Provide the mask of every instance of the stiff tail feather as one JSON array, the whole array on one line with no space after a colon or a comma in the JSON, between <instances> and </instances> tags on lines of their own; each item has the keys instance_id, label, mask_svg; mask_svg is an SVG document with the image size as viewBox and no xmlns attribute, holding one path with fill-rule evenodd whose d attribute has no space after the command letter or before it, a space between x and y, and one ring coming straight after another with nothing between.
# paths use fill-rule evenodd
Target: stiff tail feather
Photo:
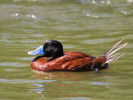
<instances>
[{"instance_id":1,"label":"stiff tail feather","mask_svg":"<svg viewBox=\"0 0 133 100\"><path fill-rule=\"evenodd\" d=\"M105 64L106 63L108 63L118 59L122 56L126 54L124 53L117 53L117 51L118 51L126 46L128 43L120 44L124 39L123 37L123 39L119 41L110 48L104 55L106 58Z\"/></svg>"}]
</instances>

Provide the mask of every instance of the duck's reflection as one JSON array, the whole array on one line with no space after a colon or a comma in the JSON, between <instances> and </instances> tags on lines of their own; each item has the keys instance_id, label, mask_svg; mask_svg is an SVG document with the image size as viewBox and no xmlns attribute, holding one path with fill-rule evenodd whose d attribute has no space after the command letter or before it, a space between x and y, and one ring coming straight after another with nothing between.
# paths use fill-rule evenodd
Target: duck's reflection
<instances>
[{"instance_id":1,"label":"duck's reflection","mask_svg":"<svg viewBox=\"0 0 133 100\"><path fill-rule=\"evenodd\" d=\"M94 73L90 72L79 72L81 73L77 72L65 72L61 71L51 72L44 72L33 70L32 70L34 73L35 74L30 77L40 80L56 80L56 82L46 82L34 83L32 84L32 88L28 90L32 91L30 92L35 92L43 95L43 96L48 93L44 92L46 91L49 92L45 89L49 88L48 89L56 88L59 89L58 91L60 91L60 90L61 89L57 88L58 87L66 88L72 85L72 83L71 85L72 81L76 81L85 79L85 77L88 81L88 78L92 75L94 75ZM62 83L59 81L63 79L65 82L66 83Z\"/></svg>"},{"instance_id":2,"label":"duck's reflection","mask_svg":"<svg viewBox=\"0 0 133 100\"><path fill-rule=\"evenodd\" d=\"M89 77L94 76L94 73L92 72L66 72L62 71L50 72L44 72L33 70L31 70L35 73L33 74L35 75L31 76L37 79L51 79L49 80L54 79L63 79L69 81L84 80L88 79Z\"/></svg>"},{"instance_id":3,"label":"duck's reflection","mask_svg":"<svg viewBox=\"0 0 133 100\"><path fill-rule=\"evenodd\" d=\"M38 93L43 93L44 91L44 85L40 83L34 83L31 85L37 86L37 88L33 89L28 89L31 91Z\"/></svg>"},{"instance_id":4,"label":"duck's reflection","mask_svg":"<svg viewBox=\"0 0 133 100\"><path fill-rule=\"evenodd\" d=\"M34 70L33 69L34 75L32 75L32 78L34 78L38 80L52 80L54 81L50 81L34 83L31 85L29 86L32 86L30 90L30 92L35 92L39 94L40 94L40 98L42 98L42 99L54 97L68 99L70 97L77 98L81 97L85 97L89 98L88 95L84 94L83 95L79 95L77 91L76 93L75 90L82 90L86 92L87 94L88 90L92 90L96 88L95 87L101 88L105 87L106 88L110 88L108 87L110 84L106 82L95 82L96 79L95 78L100 75L100 76L104 77L105 74L100 73L99 75L95 74L93 73L95 72L65 72L61 71L55 72L42 72ZM94 80L94 82L91 82L87 80Z\"/></svg>"}]
</instances>

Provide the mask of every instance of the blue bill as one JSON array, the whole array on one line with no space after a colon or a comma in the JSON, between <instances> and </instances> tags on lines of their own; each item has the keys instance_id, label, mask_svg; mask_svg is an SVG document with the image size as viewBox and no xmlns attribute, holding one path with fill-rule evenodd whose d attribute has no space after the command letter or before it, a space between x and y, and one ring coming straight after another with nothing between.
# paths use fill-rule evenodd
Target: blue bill
<instances>
[{"instance_id":1,"label":"blue bill","mask_svg":"<svg viewBox=\"0 0 133 100\"><path fill-rule=\"evenodd\" d=\"M40 55L44 54L43 47L44 46L41 46L36 49L32 51L29 51L28 54L31 55Z\"/></svg>"}]
</instances>

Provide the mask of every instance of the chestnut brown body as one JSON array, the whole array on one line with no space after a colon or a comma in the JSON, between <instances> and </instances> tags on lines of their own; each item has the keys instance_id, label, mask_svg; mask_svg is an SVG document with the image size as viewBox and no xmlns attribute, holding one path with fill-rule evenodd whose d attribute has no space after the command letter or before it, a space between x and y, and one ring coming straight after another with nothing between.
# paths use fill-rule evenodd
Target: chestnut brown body
<instances>
[{"instance_id":1,"label":"chestnut brown body","mask_svg":"<svg viewBox=\"0 0 133 100\"><path fill-rule=\"evenodd\" d=\"M63 52L63 46L59 41L55 40L49 40L43 43L43 45L36 49L36 50L28 52L28 54L33 55L39 55L41 54L43 56L38 56L31 61L31 68L35 70L42 71L90 71L95 70L97 73L100 70L108 67L108 63L118 59L120 57L124 55L126 53L120 54L122 53L115 53L118 51L123 48L128 44L126 43L119 45L122 41L123 39L119 41L108 50L104 55L96 57L94 57L84 53L76 51L73 51Z\"/></svg>"},{"instance_id":2,"label":"chestnut brown body","mask_svg":"<svg viewBox=\"0 0 133 100\"><path fill-rule=\"evenodd\" d=\"M42 71L90 71L95 69L96 68L103 69L107 67L107 64L106 66L102 66L100 65L106 61L106 58L104 56L96 57L98 58L94 57L93 57L87 54L75 51L70 51L68 52L64 52L64 55L55 59L51 61L46 60L48 59L48 58L41 56L36 57L36 58L31 61L31 68L35 70Z\"/></svg>"}]
</instances>

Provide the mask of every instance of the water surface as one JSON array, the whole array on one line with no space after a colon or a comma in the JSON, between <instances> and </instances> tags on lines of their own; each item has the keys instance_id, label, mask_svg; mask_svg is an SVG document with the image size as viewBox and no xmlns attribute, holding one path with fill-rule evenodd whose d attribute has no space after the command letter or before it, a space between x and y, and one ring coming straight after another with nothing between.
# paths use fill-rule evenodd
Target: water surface
<instances>
[{"instance_id":1,"label":"water surface","mask_svg":"<svg viewBox=\"0 0 133 100\"><path fill-rule=\"evenodd\" d=\"M133 100L133 65L132 61L133 41L133 0L67 0L1 0L0 5L0 100L16 100L20 99L25 100L67 100L128 100ZM126 55L122 57L118 60L110 63L110 68L103 70L98 74L94 74L94 72L51 72L39 73L36 71L32 72L30 68L30 61L35 57L27 55L27 52L34 49L42 44L45 40L54 39L61 41L64 46L64 51L72 51L70 50L80 51L94 56L98 56L103 54L116 42L123 38L123 37L127 37L123 42L128 42L128 46L120 52L126 52Z\"/></svg>"}]
</instances>

